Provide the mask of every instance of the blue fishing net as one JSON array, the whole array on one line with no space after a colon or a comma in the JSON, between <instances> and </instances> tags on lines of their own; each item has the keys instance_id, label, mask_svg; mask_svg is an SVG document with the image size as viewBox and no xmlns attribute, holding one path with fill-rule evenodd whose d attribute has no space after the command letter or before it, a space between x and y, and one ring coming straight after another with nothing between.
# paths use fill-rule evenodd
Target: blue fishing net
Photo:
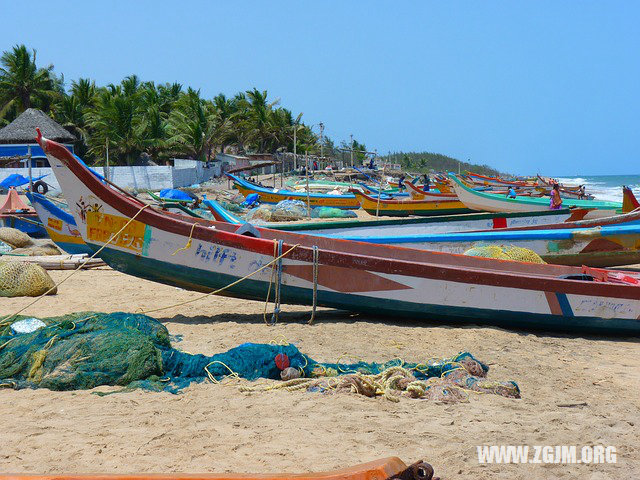
<instances>
[{"instance_id":1,"label":"blue fishing net","mask_svg":"<svg viewBox=\"0 0 640 480\"><path fill-rule=\"evenodd\" d=\"M0 321L0 386L15 388L47 388L53 390L67 390L88 389L103 385L177 392L194 381L199 382L207 379L215 381L230 376L251 380L262 378L280 380L287 369L294 369L298 376L309 378L380 374L394 367L402 367L418 380L437 378L465 370L457 383L466 382L465 388L475 388L469 382L476 382L487 374L488 367L466 352L447 359L437 359L421 363L405 363L399 360L382 363L321 363L300 352L294 344L283 345L246 343L222 353L211 356L183 352L172 347L168 330L158 321L142 314L85 312L56 317L36 319L31 317L18 316ZM510 392L520 393L515 383L511 383ZM472 368L460 368L467 362Z\"/></svg>"}]
</instances>

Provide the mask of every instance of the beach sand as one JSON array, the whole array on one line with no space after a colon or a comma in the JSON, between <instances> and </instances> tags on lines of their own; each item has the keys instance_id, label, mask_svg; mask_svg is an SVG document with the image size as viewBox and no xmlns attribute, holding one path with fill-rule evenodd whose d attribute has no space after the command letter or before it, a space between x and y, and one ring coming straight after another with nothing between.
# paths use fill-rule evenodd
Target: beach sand
<instances>
[{"instance_id":1,"label":"beach sand","mask_svg":"<svg viewBox=\"0 0 640 480\"><path fill-rule=\"evenodd\" d=\"M173 345L182 350L210 355L247 342L268 342L282 336L319 361L335 361L344 353L368 361L384 361L399 357L411 362L468 351L490 365L489 380L515 380L523 391L521 400L472 393L469 403L447 404L404 398L398 403L347 394L328 395L284 391L241 393L235 384L196 383L176 395L139 390L100 397L92 391L56 392L45 390L0 390L1 419L0 472L58 473L67 472L131 473L136 472L304 472L340 468L388 456L399 456L407 463L423 459L433 465L437 474L447 478L483 479L578 478L593 479L640 478L640 374L637 367L638 341L542 334L474 326L460 328L388 318L382 319L325 309L319 311L314 325L307 325L309 307L285 306L279 323L271 328L263 323L264 303L210 296L201 301L155 314L179 340ZM26 312L40 317L80 311L138 311L173 304L201 295L127 276L106 268L79 272L61 286L57 296L47 297ZM578 459L581 445L614 445L617 449L617 465L478 465L476 445L578 445ZM0 313L10 313L31 302L32 298L0 299ZM50 272L57 281L69 272ZM114 391L112 387L100 387L97 391Z\"/></svg>"}]
</instances>

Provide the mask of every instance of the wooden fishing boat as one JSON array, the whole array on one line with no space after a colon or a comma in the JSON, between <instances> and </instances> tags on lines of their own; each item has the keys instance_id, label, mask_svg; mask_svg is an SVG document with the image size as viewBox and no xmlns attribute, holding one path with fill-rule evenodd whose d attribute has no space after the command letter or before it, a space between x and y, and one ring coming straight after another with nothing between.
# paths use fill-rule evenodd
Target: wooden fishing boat
<instances>
[{"instance_id":1,"label":"wooden fishing boat","mask_svg":"<svg viewBox=\"0 0 640 480\"><path fill-rule=\"evenodd\" d=\"M94 251L86 245L76 226L75 218L69 213L57 206L43 195L33 192L27 192L26 195L36 211L40 221L51 239L60 249L70 254L87 254L91 255Z\"/></svg>"},{"instance_id":2,"label":"wooden fishing boat","mask_svg":"<svg viewBox=\"0 0 640 480\"><path fill-rule=\"evenodd\" d=\"M486 176L469 172L467 172L467 176L474 182L479 185L504 187L515 186L525 187L530 185L525 182L521 181L509 181L505 180L495 177Z\"/></svg>"},{"instance_id":3,"label":"wooden fishing boat","mask_svg":"<svg viewBox=\"0 0 640 480\"><path fill-rule=\"evenodd\" d=\"M408 466L397 457L389 457L343 469L325 472L289 474L285 473L271 474L230 473L220 474L211 473L201 474L183 474L179 473L159 474L90 474L86 475L68 474L43 475L11 474L0 474L0 480L306 480L432 480L434 473L433 467L429 464L424 462L417 462Z\"/></svg>"},{"instance_id":4,"label":"wooden fishing boat","mask_svg":"<svg viewBox=\"0 0 640 480\"><path fill-rule=\"evenodd\" d=\"M203 224L201 220L168 215L122 193L99 180L60 144L44 139L38 130L38 141L45 152L67 200L72 205L87 205L73 210L81 235L92 248L102 248L101 257L115 269L139 277L184 288L263 301L272 287L276 293L276 302L330 307L374 314L468 323L489 323L503 326L631 334L640 334L640 286L636 275L628 272L602 271L585 274L581 268L505 261L432 252L264 229L257 233L249 228L221 222Z\"/></svg>"},{"instance_id":5,"label":"wooden fishing boat","mask_svg":"<svg viewBox=\"0 0 640 480\"><path fill-rule=\"evenodd\" d=\"M553 224L521 225L533 219L525 217L495 217L490 221L487 213L452 216L441 222L441 217L426 217L421 223L398 224L398 220L386 220L390 225L378 225L381 221L359 222L327 222L269 226L274 229L285 229L300 233L426 250L461 254L473 247L485 244L514 246L530 249L542 257L547 263L578 266L607 267L640 263L640 211L607 218ZM206 201L215 218L237 224L245 223L242 219L227 212L218 203ZM549 216L535 219L541 222L555 217ZM506 224L509 219L511 227L501 228L496 226ZM583 216L587 211L579 211L579 215Z\"/></svg>"},{"instance_id":6,"label":"wooden fishing boat","mask_svg":"<svg viewBox=\"0 0 640 480\"><path fill-rule=\"evenodd\" d=\"M339 195L312 193L309 194L285 190L272 189L261 187L246 181L232 174L226 174L234 183L235 187L246 197L253 193L258 194L261 203L277 204L279 202L285 200L299 200L306 203L309 197L310 207L324 206L347 209L358 209L360 206L354 195L349 193L343 195Z\"/></svg>"},{"instance_id":7,"label":"wooden fishing boat","mask_svg":"<svg viewBox=\"0 0 640 480\"><path fill-rule=\"evenodd\" d=\"M32 237L39 238L47 237L47 232L41 223L35 210L24 203L20 198L17 192L14 188L10 188L7 196L2 206L0 206L0 227L5 227L14 228L26 233Z\"/></svg>"},{"instance_id":8,"label":"wooden fishing boat","mask_svg":"<svg viewBox=\"0 0 640 480\"><path fill-rule=\"evenodd\" d=\"M446 199L441 199L440 197L428 196L420 200L415 200L402 198L396 199L386 199L374 197L367 195L361 191L353 189L351 191L355 196L361 207L368 213L375 216L401 216L416 215L421 216L448 215L472 212L463 203L454 198L446 197Z\"/></svg>"},{"instance_id":9,"label":"wooden fishing boat","mask_svg":"<svg viewBox=\"0 0 640 480\"><path fill-rule=\"evenodd\" d=\"M509 198L503 195L496 195L491 193L475 191L467 186L454 174L450 174L453 184L454 189L460 200L470 209L478 211L501 212L514 212L543 211L549 209L549 198L519 197L513 198ZM580 200L565 199L563 202L563 207L575 207L579 208L592 209L587 215L587 218L609 217L617 213L621 213L622 204L615 202Z\"/></svg>"}]
</instances>

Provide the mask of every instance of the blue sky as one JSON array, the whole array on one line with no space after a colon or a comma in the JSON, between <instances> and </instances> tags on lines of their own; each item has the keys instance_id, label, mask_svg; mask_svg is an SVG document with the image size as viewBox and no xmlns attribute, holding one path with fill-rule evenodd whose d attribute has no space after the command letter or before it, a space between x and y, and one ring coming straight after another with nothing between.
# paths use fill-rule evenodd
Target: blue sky
<instances>
[{"instance_id":1,"label":"blue sky","mask_svg":"<svg viewBox=\"0 0 640 480\"><path fill-rule=\"evenodd\" d=\"M120 81L124 76L135 73L145 80L178 82L198 88L206 98L253 88L264 89L311 124L325 122L325 133L338 142L353 136L377 151L434 151L520 174L540 172L547 175L640 174L639 96L640 74L640 2L596 1L465 2L291 1L118 1L20 2L0 0L3 22L0 32L0 50L6 50L18 42L37 49L39 64L53 63L68 82L81 76L94 78L99 85Z\"/></svg>"}]
</instances>

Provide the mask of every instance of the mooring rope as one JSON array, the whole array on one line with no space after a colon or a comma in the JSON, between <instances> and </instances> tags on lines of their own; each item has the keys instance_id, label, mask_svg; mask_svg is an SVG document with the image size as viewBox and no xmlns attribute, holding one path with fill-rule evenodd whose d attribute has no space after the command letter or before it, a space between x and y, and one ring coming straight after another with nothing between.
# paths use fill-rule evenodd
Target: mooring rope
<instances>
[{"instance_id":1,"label":"mooring rope","mask_svg":"<svg viewBox=\"0 0 640 480\"><path fill-rule=\"evenodd\" d=\"M271 320L271 324L277 323L279 316L281 303L281 295L282 273L282 255L283 240L278 240L277 249L278 256L276 277L276 281L274 295L274 311Z\"/></svg>"}]
</instances>

